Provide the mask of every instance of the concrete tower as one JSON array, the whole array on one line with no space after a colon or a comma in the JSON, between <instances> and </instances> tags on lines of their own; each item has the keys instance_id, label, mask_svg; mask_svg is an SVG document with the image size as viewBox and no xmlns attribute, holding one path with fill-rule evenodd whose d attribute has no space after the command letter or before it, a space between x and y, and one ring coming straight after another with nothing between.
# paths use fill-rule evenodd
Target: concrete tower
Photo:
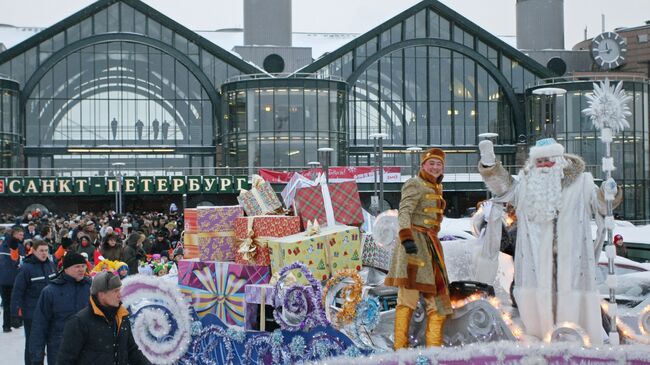
<instances>
[{"instance_id":1,"label":"concrete tower","mask_svg":"<svg viewBox=\"0 0 650 365\"><path fill-rule=\"evenodd\" d=\"M516 0L516 20L517 48L524 50L564 49L564 27L563 4L564 0Z\"/></svg>"},{"instance_id":2,"label":"concrete tower","mask_svg":"<svg viewBox=\"0 0 650 365\"><path fill-rule=\"evenodd\" d=\"M292 19L291 0L244 0L244 45L259 45L292 46Z\"/></svg>"}]
</instances>

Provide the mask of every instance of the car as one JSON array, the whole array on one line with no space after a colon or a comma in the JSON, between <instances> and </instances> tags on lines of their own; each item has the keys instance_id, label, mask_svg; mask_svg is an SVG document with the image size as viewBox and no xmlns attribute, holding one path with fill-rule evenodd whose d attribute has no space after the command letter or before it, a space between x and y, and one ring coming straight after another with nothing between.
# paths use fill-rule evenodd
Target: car
<instances>
[{"instance_id":1,"label":"car","mask_svg":"<svg viewBox=\"0 0 650 365\"><path fill-rule=\"evenodd\" d=\"M471 222L471 218L447 218L445 217L442 222L440 232L439 230L438 236L441 241L460 240L470 240L476 238L472 233Z\"/></svg>"}]
</instances>

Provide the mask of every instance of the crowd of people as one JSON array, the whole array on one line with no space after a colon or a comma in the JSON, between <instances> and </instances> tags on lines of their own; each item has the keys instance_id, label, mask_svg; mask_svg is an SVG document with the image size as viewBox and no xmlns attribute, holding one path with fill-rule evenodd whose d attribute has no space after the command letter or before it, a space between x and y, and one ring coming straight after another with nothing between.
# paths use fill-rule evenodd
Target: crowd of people
<instances>
[{"instance_id":1,"label":"crowd of people","mask_svg":"<svg viewBox=\"0 0 650 365\"><path fill-rule=\"evenodd\" d=\"M121 306L119 290L123 277L149 269L149 274L164 275L169 269L169 263L183 258L182 233L184 225L183 216L173 209L169 213L149 212L120 214L110 211L58 215L36 209L21 216L0 215L0 281L3 317L2 327L5 333L23 327L25 335L24 364L42 364L46 356L48 364L79 364L84 363L105 364L149 364L133 340L126 310ZM83 351L85 346L91 351Z\"/></svg>"}]
</instances>

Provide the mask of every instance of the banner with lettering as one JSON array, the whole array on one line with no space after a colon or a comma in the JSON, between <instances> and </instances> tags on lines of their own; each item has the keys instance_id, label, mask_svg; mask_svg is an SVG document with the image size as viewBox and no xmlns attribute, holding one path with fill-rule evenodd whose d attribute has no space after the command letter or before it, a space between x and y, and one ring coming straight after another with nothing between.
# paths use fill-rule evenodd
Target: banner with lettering
<instances>
[{"instance_id":1,"label":"banner with lettering","mask_svg":"<svg viewBox=\"0 0 650 365\"><path fill-rule=\"evenodd\" d=\"M199 194L203 193L212 194L237 193L243 189L249 190L250 186L247 176L143 176L139 177L131 176L125 176L120 179L112 177L0 177L0 195L19 195L23 196L40 195L112 195L120 192L126 195L141 194Z\"/></svg>"},{"instance_id":2,"label":"banner with lettering","mask_svg":"<svg viewBox=\"0 0 650 365\"><path fill-rule=\"evenodd\" d=\"M354 180L358 183L370 183L374 182L375 171L379 168L363 166L349 166L345 167L329 167L329 178L334 181L339 180ZM288 183L295 172L268 170L270 169L260 169L259 174L267 181L271 183ZM401 182L401 168L396 166L383 167L384 177L384 182ZM320 174L323 169L317 168L297 172L311 179L313 175ZM376 177L379 181L379 176Z\"/></svg>"}]
</instances>

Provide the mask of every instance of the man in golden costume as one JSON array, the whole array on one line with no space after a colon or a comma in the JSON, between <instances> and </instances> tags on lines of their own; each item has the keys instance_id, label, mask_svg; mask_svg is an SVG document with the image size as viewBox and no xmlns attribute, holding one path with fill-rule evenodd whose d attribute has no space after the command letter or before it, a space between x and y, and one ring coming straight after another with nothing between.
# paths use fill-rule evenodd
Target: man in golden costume
<instances>
[{"instance_id":1,"label":"man in golden costume","mask_svg":"<svg viewBox=\"0 0 650 365\"><path fill-rule=\"evenodd\" d=\"M448 278L442 248L438 236L446 204L442 194L442 181L446 154L441 149L433 148L422 154L420 171L418 175L408 180L402 188L398 219L399 223L399 239L401 244L396 246L388 275L385 280L386 285L399 287L395 318L395 329L394 350L408 347L409 341L408 337L410 321L421 295L425 298L427 316L426 346L441 346L443 341L443 328L446 316L452 313L448 284Z\"/></svg>"}]
</instances>

